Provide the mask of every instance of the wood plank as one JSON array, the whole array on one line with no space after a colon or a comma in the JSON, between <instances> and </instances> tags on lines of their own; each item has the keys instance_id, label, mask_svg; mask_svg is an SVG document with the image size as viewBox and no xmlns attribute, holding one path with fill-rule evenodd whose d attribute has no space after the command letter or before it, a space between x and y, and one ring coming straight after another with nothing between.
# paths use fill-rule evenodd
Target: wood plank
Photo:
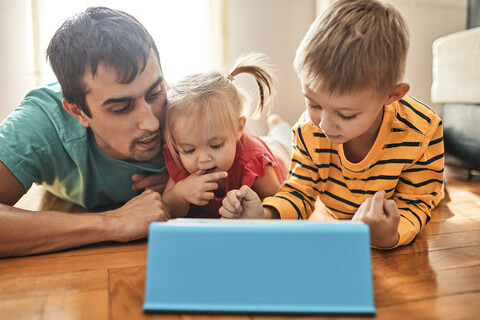
<instances>
[{"instance_id":1,"label":"wood plank","mask_svg":"<svg viewBox=\"0 0 480 320\"><path fill-rule=\"evenodd\" d=\"M428 243L428 249L429 251L445 249L454 248L458 248L472 246L480 245L480 230L474 230L472 231L468 231L452 233L448 233L426 236L426 239Z\"/></svg>"},{"instance_id":2,"label":"wood plank","mask_svg":"<svg viewBox=\"0 0 480 320\"><path fill-rule=\"evenodd\" d=\"M109 319L109 303L108 290L98 290L96 291L88 291L84 292L53 295L48 297L44 312L42 315L42 319L55 320L63 320L74 319L78 320L103 319Z\"/></svg>"},{"instance_id":3,"label":"wood plank","mask_svg":"<svg viewBox=\"0 0 480 320\"><path fill-rule=\"evenodd\" d=\"M146 250L147 246L147 239L140 239L142 240L133 241L128 243L108 242L99 243L80 247L51 254L52 257L60 257L73 256L93 254L110 253L121 252L138 251L142 251Z\"/></svg>"},{"instance_id":4,"label":"wood plank","mask_svg":"<svg viewBox=\"0 0 480 320\"><path fill-rule=\"evenodd\" d=\"M104 289L108 289L108 275L107 270L94 270L92 271L87 271L67 273L53 274L34 276L16 277L4 279L0 278L0 300L18 299L22 298L40 296L47 296L50 294L71 293L83 291L90 291Z\"/></svg>"},{"instance_id":5,"label":"wood plank","mask_svg":"<svg viewBox=\"0 0 480 320\"><path fill-rule=\"evenodd\" d=\"M398 255L413 254L418 254L422 252L433 251L437 250L459 248L463 247L476 246L480 245L480 230L469 231L446 233L427 235L421 233L414 244L397 248L391 251L379 250L372 250L372 258L385 257L390 257Z\"/></svg>"},{"instance_id":6,"label":"wood plank","mask_svg":"<svg viewBox=\"0 0 480 320\"><path fill-rule=\"evenodd\" d=\"M408 274L389 277L377 277L374 282L375 304L378 307L382 307L399 304L403 304L407 302L412 302L465 293L480 291L480 265L478 266L443 270L435 272L426 272L412 275Z\"/></svg>"},{"instance_id":7,"label":"wood plank","mask_svg":"<svg viewBox=\"0 0 480 320\"><path fill-rule=\"evenodd\" d=\"M479 223L480 221L480 206L477 206L465 203L448 203L447 206L452 215L452 217L462 217L471 219L473 223Z\"/></svg>"},{"instance_id":8,"label":"wood plank","mask_svg":"<svg viewBox=\"0 0 480 320\"><path fill-rule=\"evenodd\" d=\"M383 308L377 308L377 318L386 319L405 319L414 320L418 319L427 320L437 320L476 319L480 318L480 291L468 293L441 297L425 300L416 301L404 304L390 306Z\"/></svg>"},{"instance_id":9,"label":"wood plank","mask_svg":"<svg viewBox=\"0 0 480 320\"><path fill-rule=\"evenodd\" d=\"M132 266L145 266L147 251L127 251L125 252L119 252L95 254L80 256L55 257L44 259L12 258L0 260L0 274L3 279L13 278L27 276L37 276L55 273L61 273L114 268Z\"/></svg>"},{"instance_id":10,"label":"wood plank","mask_svg":"<svg viewBox=\"0 0 480 320\"><path fill-rule=\"evenodd\" d=\"M144 251L147 247L147 242L145 238L140 240L134 241L127 243L109 242L105 242L88 245L50 253L19 257L8 258L4 259L0 259L0 264L2 260L3 261L10 259L23 259L26 261L34 260L53 259L61 257L67 257L80 256L94 254L112 253L119 252L140 251Z\"/></svg>"},{"instance_id":11,"label":"wood plank","mask_svg":"<svg viewBox=\"0 0 480 320\"><path fill-rule=\"evenodd\" d=\"M28 298L9 300L0 300L0 318L3 319L27 320L40 319L44 306L46 302L46 297L32 297Z\"/></svg>"},{"instance_id":12,"label":"wood plank","mask_svg":"<svg viewBox=\"0 0 480 320\"><path fill-rule=\"evenodd\" d=\"M377 308L377 314L374 319L387 319L430 320L428 319L437 320L478 319L480 315L480 292L472 292L470 293L441 297L437 299L430 299L410 302L403 304ZM322 319L329 320L362 320L369 319L369 317L341 316L310 316L306 317L298 317L303 320L318 320ZM253 317L254 320L285 320L294 318L287 316L266 316L258 315Z\"/></svg>"},{"instance_id":13,"label":"wood plank","mask_svg":"<svg viewBox=\"0 0 480 320\"><path fill-rule=\"evenodd\" d=\"M367 316L343 315L328 314L324 315L253 315L251 320L289 320L293 319L310 320L338 320L340 319L345 320L360 320L373 319L373 317Z\"/></svg>"},{"instance_id":14,"label":"wood plank","mask_svg":"<svg viewBox=\"0 0 480 320\"><path fill-rule=\"evenodd\" d=\"M442 221L438 220L434 220L430 221L422 232L420 236L442 234L467 231L480 230L480 222L474 219L462 217L453 217Z\"/></svg>"},{"instance_id":15,"label":"wood plank","mask_svg":"<svg viewBox=\"0 0 480 320\"><path fill-rule=\"evenodd\" d=\"M195 314L184 314L186 315L182 315L182 320L235 320L248 320L252 319L252 317L247 315L231 314L211 314L207 315Z\"/></svg>"},{"instance_id":16,"label":"wood plank","mask_svg":"<svg viewBox=\"0 0 480 320\"><path fill-rule=\"evenodd\" d=\"M215 319L220 320L225 319L246 320L251 318L245 315L222 315L210 314L206 315L198 314L192 314L182 315L178 314L148 313L143 313L142 308L144 300L145 268L135 267L130 267L126 268L118 268L110 270L110 283L111 301L112 315L114 319L179 319L197 320L200 319Z\"/></svg>"},{"instance_id":17,"label":"wood plank","mask_svg":"<svg viewBox=\"0 0 480 320\"><path fill-rule=\"evenodd\" d=\"M476 246L439 250L428 252L423 251L418 253L412 253L388 256L388 254L382 257L372 258L372 266L374 279L382 277L389 277L403 275L417 275L426 272L437 272L443 270L468 267L476 266L480 265L480 245Z\"/></svg>"},{"instance_id":18,"label":"wood plank","mask_svg":"<svg viewBox=\"0 0 480 320\"><path fill-rule=\"evenodd\" d=\"M113 319L176 319L181 320L180 316L176 314L149 314L143 313L142 306L143 308L144 297L145 275L146 271L145 267L129 267L127 268L117 268L109 270L109 287L111 298L111 312Z\"/></svg>"}]
</instances>

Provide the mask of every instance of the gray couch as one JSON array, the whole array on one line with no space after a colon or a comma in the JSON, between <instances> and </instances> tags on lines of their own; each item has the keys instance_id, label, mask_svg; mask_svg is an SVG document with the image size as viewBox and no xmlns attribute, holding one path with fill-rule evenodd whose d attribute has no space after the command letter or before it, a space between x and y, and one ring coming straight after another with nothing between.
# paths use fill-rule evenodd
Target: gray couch
<instances>
[{"instance_id":1,"label":"gray couch","mask_svg":"<svg viewBox=\"0 0 480 320\"><path fill-rule=\"evenodd\" d=\"M474 170L480 170L480 26L456 33L437 39L433 45L433 69L432 102L443 104L442 115L444 128L445 158L446 164L464 168L469 171L469 178Z\"/></svg>"}]
</instances>

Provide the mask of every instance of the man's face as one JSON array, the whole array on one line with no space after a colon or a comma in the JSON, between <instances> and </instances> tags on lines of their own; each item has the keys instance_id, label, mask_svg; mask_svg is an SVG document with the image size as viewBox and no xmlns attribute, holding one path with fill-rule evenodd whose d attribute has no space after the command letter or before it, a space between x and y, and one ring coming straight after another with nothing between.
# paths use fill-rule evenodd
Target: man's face
<instances>
[{"instance_id":1,"label":"man's face","mask_svg":"<svg viewBox=\"0 0 480 320\"><path fill-rule=\"evenodd\" d=\"M157 57L151 53L145 68L131 83L121 84L117 82L117 75L114 69L104 64L99 64L95 77L88 70L85 74L84 79L87 88L86 101L91 113L91 117L84 116L81 122L85 127L90 127L93 132L97 146L108 156L121 160L147 162L157 162L160 157L162 139L159 120L166 101L166 89L159 63Z\"/></svg>"}]
</instances>

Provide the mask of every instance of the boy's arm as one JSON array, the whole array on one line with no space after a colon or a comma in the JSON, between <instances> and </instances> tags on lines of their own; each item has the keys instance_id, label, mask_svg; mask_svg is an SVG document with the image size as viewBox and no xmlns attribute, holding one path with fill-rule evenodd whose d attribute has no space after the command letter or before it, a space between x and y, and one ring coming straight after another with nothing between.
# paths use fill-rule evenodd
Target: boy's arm
<instances>
[{"instance_id":1,"label":"boy's arm","mask_svg":"<svg viewBox=\"0 0 480 320\"><path fill-rule=\"evenodd\" d=\"M406 245L413 242L418 234L425 226L431 218L431 211L440 201L443 197L444 163L443 128L440 123L429 140L425 142L429 144L428 145L417 161L408 168L402 172L395 192L392 198L397 205L400 215L400 220L398 230L399 236L399 240L396 246Z\"/></svg>"},{"instance_id":2,"label":"boy's arm","mask_svg":"<svg viewBox=\"0 0 480 320\"><path fill-rule=\"evenodd\" d=\"M168 212L164 209L161 195L153 191L147 191L129 201L123 206L115 210L99 213L81 213L77 214L53 211L41 211L35 212L12 207L25 192L23 186L13 174L0 161L0 257L17 256L56 251L88 244L105 241L118 241L125 242L147 237L149 224L154 221L168 220Z\"/></svg>"},{"instance_id":3,"label":"boy's arm","mask_svg":"<svg viewBox=\"0 0 480 320\"><path fill-rule=\"evenodd\" d=\"M317 186L322 182L319 176L317 167L312 158L311 152L315 152L312 141L314 133L310 131L305 134L301 131L303 127L299 126L293 129L293 144L294 148L290 165L288 177L277 194L271 197L266 198L263 203L265 207L275 211L279 214L282 219L308 219L315 208L315 201L319 193Z\"/></svg>"}]
</instances>

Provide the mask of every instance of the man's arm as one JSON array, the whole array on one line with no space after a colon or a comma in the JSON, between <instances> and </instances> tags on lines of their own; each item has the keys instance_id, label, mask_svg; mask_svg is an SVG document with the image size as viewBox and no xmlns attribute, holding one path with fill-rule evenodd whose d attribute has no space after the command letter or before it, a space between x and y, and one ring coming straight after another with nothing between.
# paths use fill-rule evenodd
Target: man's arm
<instances>
[{"instance_id":1,"label":"man's arm","mask_svg":"<svg viewBox=\"0 0 480 320\"><path fill-rule=\"evenodd\" d=\"M23 186L13 174L0 161L0 257L17 256L56 251L88 244L106 241L116 241L125 242L143 238L148 235L148 227L151 222L168 220L168 212L164 209L161 195L155 191L149 190L134 198L118 209L97 213L69 213L53 211L41 211L35 212L12 207L25 192Z\"/></svg>"}]
</instances>

